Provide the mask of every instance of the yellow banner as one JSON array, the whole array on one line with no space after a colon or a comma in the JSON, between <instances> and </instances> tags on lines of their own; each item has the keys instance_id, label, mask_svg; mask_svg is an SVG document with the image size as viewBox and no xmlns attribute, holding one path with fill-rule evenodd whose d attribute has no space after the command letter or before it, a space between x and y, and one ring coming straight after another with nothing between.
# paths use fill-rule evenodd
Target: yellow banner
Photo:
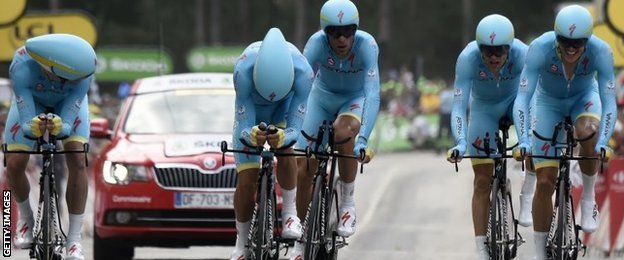
<instances>
[{"instance_id":1,"label":"yellow banner","mask_svg":"<svg viewBox=\"0 0 624 260\"><path fill-rule=\"evenodd\" d=\"M59 14L48 14L26 15L24 16L14 24L10 26L0 28L0 61L7 61L11 60L16 49L22 46L27 39L37 36L54 33L67 33L76 35L81 37L94 46L97 39L97 31L92 18L82 13L61 13Z\"/></svg>"},{"instance_id":2,"label":"yellow banner","mask_svg":"<svg viewBox=\"0 0 624 260\"><path fill-rule=\"evenodd\" d=\"M14 22L21 17L24 13L26 6L27 0L0 0L1 11L0 12L0 26L8 25Z\"/></svg>"},{"instance_id":3,"label":"yellow banner","mask_svg":"<svg viewBox=\"0 0 624 260\"><path fill-rule=\"evenodd\" d=\"M616 31L620 36L624 37L624 0L606 0L605 5L605 18L607 22L611 25L612 29Z\"/></svg>"}]
</instances>

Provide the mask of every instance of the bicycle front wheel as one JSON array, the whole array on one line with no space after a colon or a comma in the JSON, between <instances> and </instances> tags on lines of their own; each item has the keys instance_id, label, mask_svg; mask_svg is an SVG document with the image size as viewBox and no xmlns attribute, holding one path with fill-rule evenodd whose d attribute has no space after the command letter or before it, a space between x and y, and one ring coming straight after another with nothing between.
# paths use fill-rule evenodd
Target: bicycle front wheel
<instances>
[{"instance_id":1,"label":"bicycle front wheel","mask_svg":"<svg viewBox=\"0 0 624 260\"><path fill-rule=\"evenodd\" d=\"M52 225L51 206L52 195L50 175L48 174L42 174L41 179L40 186L42 190L40 194L40 205L41 209L39 217L39 229L35 238L35 255L38 260L51 260L53 255L52 233L51 229Z\"/></svg>"},{"instance_id":2,"label":"bicycle front wheel","mask_svg":"<svg viewBox=\"0 0 624 260\"><path fill-rule=\"evenodd\" d=\"M563 260L576 259L574 252L577 250L573 221L571 216L572 212L571 198L566 191L567 191L566 183L562 181L559 184L557 192L557 207L554 214L551 226L551 230L549 233L549 250L552 259L559 260Z\"/></svg>"},{"instance_id":3,"label":"bicycle front wheel","mask_svg":"<svg viewBox=\"0 0 624 260\"><path fill-rule=\"evenodd\" d=\"M489 237L488 235L487 243L489 250L490 255L490 259L503 259L504 251L501 247L499 241L501 241L502 235L502 220L501 216L502 211L501 204L503 198L501 195L501 187L498 179L494 178L491 191L490 211L489 214L488 231Z\"/></svg>"},{"instance_id":4,"label":"bicycle front wheel","mask_svg":"<svg viewBox=\"0 0 624 260\"><path fill-rule=\"evenodd\" d=\"M314 186L312 195L312 199L308 213L305 230L306 236L305 246L304 251L304 255L306 260L315 260L320 249L322 236L321 233L322 226L321 221L323 217L321 209L322 209L323 193L323 184L322 175L316 175L315 178Z\"/></svg>"},{"instance_id":5,"label":"bicycle front wheel","mask_svg":"<svg viewBox=\"0 0 624 260\"><path fill-rule=\"evenodd\" d=\"M252 251L255 259L260 260L268 259L268 254L266 249L268 248L268 241L267 237L268 227L267 201L268 195L267 193L268 181L266 174L263 174L261 178L259 190L259 196L257 197L256 210L257 214L252 237L254 240Z\"/></svg>"},{"instance_id":6,"label":"bicycle front wheel","mask_svg":"<svg viewBox=\"0 0 624 260\"><path fill-rule=\"evenodd\" d=\"M337 228L339 217L340 219L339 213L338 194L337 186L338 182L334 179L332 187L334 187L332 191L327 191L331 194L327 195L328 201L325 212L326 217L325 240L325 247L321 249L319 254L322 257L316 257L320 260L337 260L338 250L339 247L337 241L338 236L335 231Z\"/></svg>"}]
</instances>

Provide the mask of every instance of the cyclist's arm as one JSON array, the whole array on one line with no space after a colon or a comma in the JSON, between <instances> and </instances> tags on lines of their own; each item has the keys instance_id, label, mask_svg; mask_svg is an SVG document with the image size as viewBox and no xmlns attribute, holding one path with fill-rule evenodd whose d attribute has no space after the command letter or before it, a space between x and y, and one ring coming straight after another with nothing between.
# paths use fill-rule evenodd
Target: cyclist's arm
<instances>
[{"instance_id":1,"label":"cyclist's arm","mask_svg":"<svg viewBox=\"0 0 624 260\"><path fill-rule=\"evenodd\" d=\"M68 136L71 132L71 128L74 127L75 120L77 117L80 110L83 99L86 98L92 81L94 76L90 76L75 83L74 88L62 102L61 109L59 115L63 121L62 129L59 136ZM68 85L71 83L66 83ZM64 86L69 87L71 86Z\"/></svg>"},{"instance_id":2,"label":"cyclist's arm","mask_svg":"<svg viewBox=\"0 0 624 260\"><path fill-rule=\"evenodd\" d=\"M252 144L251 135L252 128L255 124L256 119L255 106L253 102L252 95L254 88L252 75L252 68L250 68L250 62L240 61L235 65L234 74L235 100L235 117L234 138L233 143L238 145L239 141L238 138L240 137L244 138L247 143ZM248 60L255 60L255 57L248 57Z\"/></svg>"},{"instance_id":3,"label":"cyclist's arm","mask_svg":"<svg viewBox=\"0 0 624 260\"><path fill-rule=\"evenodd\" d=\"M513 107L513 119L519 141L526 144L530 143L529 136L529 128L530 120L528 110L529 112L529 104L537 85L539 74L539 70L543 63L544 55L539 47L535 45L531 45L528 50L524 67L520 76L519 89Z\"/></svg>"},{"instance_id":4,"label":"cyclist's arm","mask_svg":"<svg viewBox=\"0 0 624 260\"><path fill-rule=\"evenodd\" d=\"M42 69L36 64L29 64L29 62L14 58L9 70L9 76L12 82L13 90L16 101L19 114L19 120L23 133L29 135L32 133L31 126L31 119L36 116L36 108L33 95L29 85L33 78L37 77L34 72L38 72Z\"/></svg>"},{"instance_id":5,"label":"cyclist's arm","mask_svg":"<svg viewBox=\"0 0 624 260\"><path fill-rule=\"evenodd\" d=\"M361 47L360 52L363 57L365 72L364 88L365 98L363 106L362 119L359 135L367 140L372 132L379 111L380 101L380 83L378 65L378 56L379 52L377 44L372 36Z\"/></svg>"},{"instance_id":6,"label":"cyclist's arm","mask_svg":"<svg viewBox=\"0 0 624 260\"><path fill-rule=\"evenodd\" d=\"M285 130L284 144L287 145L297 140L307 108L307 102L313 80L313 74L312 69L303 55L299 54L300 55L293 56L293 60L295 69L295 76L293 88L294 90L293 96L288 110L287 121L287 127Z\"/></svg>"},{"instance_id":7,"label":"cyclist's arm","mask_svg":"<svg viewBox=\"0 0 624 260\"><path fill-rule=\"evenodd\" d=\"M602 106L602 115L597 145L607 146L607 145L612 134L617 120L616 91L613 66L613 57L611 48L606 43L602 43L600 48L596 55L597 73L596 77L598 82L599 90Z\"/></svg>"},{"instance_id":8,"label":"cyclist's arm","mask_svg":"<svg viewBox=\"0 0 624 260\"><path fill-rule=\"evenodd\" d=\"M323 45L323 43L320 39L321 32L317 32L311 36L304 47L303 54L307 60L313 71L315 76L320 66L320 62L318 60L321 56Z\"/></svg>"},{"instance_id":9,"label":"cyclist's arm","mask_svg":"<svg viewBox=\"0 0 624 260\"><path fill-rule=\"evenodd\" d=\"M453 107L451 113L451 130L457 145L466 143L467 122L466 117L468 105L470 101L470 93L474 78L470 75L474 72L473 64L467 50L464 50L459 56L456 63L455 73L454 90Z\"/></svg>"}]
</instances>

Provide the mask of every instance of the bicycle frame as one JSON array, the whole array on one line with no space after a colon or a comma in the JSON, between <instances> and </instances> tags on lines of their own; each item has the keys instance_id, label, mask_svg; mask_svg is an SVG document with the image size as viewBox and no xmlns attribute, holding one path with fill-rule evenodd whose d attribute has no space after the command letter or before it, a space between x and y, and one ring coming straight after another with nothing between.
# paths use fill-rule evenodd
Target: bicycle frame
<instances>
[{"instance_id":1,"label":"bicycle frame","mask_svg":"<svg viewBox=\"0 0 624 260\"><path fill-rule=\"evenodd\" d=\"M324 121L319 128L316 138L309 135L303 131L301 132L307 140L315 142L315 149L308 147L305 154L310 158L313 154L318 162L318 167L313 179L313 188L312 199L308 208L304 223L305 229L304 234L305 238L304 259L337 259L337 250L347 245L346 238L338 236L335 231L339 217L339 212L336 171L337 160L339 157L356 159L356 156L338 154L334 149L335 145L348 142L350 138L338 141L334 141L334 132L331 122ZM322 147L321 144L326 135L328 142L328 147Z\"/></svg>"},{"instance_id":2,"label":"bicycle frame","mask_svg":"<svg viewBox=\"0 0 624 260\"><path fill-rule=\"evenodd\" d=\"M474 144L472 145L479 151L485 152L485 156L466 156L463 158L489 158L494 160L494 169L490 199L489 216L487 230L487 244L491 259L512 259L516 257L517 253L517 248L525 242L517 230L518 222L515 218L510 187L508 183L506 159L512 157L506 153L513 149L517 144L511 147L507 147L508 131L511 123L508 119L502 118L499 123L499 128L503 134L502 139L497 131L495 135L496 149L490 149L490 134L486 132L482 148Z\"/></svg>"},{"instance_id":3,"label":"bicycle frame","mask_svg":"<svg viewBox=\"0 0 624 260\"><path fill-rule=\"evenodd\" d=\"M252 259L261 260L267 259L272 260L277 260L279 256L280 245L288 243L292 240L283 239L275 227L280 227L277 208L277 202L275 188L275 176L273 172L273 164L275 156L301 156L297 154L278 153L274 148L266 149L249 145L242 137L240 141L246 146L253 149L250 151L228 149L226 141L221 142L221 150L223 154L222 160L225 161L225 152L242 153L261 156L261 167L258 179L258 188L256 192L256 201L251 222L247 247L252 250ZM292 144L285 146L287 147L292 146Z\"/></svg>"},{"instance_id":4,"label":"bicycle frame","mask_svg":"<svg viewBox=\"0 0 624 260\"><path fill-rule=\"evenodd\" d=\"M548 156L530 155L534 158L541 158L545 159L558 160L559 164L558 175L555 187L555 196L556 200L553 207L553 211L551 223L546 244L547 252L552 259L577 259L580 250L583 249L583 257L586 252L586 247L579 238L579 231L581 227L575 223L574 205L571 193L570 168L570 160L595 160L601 158L574 156L573 150L579 142L585 141L591 139L595 133L593 133L587 137L579 139L574 137L574 127L569 116L564 120L556 124L552 138L545 137L534 131L534 135L539 139L545 141L549 141L551 146L555 149L555 156ZM561 130L565 131L565 142L559 142L557 139Z\"/></svg>"},{"instance_id":5,"label":"bicycle frame","mask_svg":"<svg viewBox=\"0 0 624 260\"><path fill-rule=\"evenodd\" d=\"M37 143L37 147L35 151L8 151L7 144L3 144L3 153L37 154L42 155L42 168L39 181L40 189L39 204L33 232L34 241L29 253L30 258L50 260L63 259L63 252L67 237L62 227L62 223L59 212L58 193L56 189L54 177L54 162L53 158L56 154L79 153L87 153L89 149L88 143L84 143L83 150L69 151L63 151L57 150L56 141L58 140L53 136L36 138ZM85 165L88 165L87 156L85 156ZM6 156L3 163L6 165Z\"/></svg>"}]
</instances>

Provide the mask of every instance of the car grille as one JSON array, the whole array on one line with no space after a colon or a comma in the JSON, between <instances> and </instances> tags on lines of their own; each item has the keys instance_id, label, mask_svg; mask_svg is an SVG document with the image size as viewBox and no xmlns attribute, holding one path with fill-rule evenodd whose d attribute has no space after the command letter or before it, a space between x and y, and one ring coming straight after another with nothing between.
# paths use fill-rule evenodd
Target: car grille
<instances>
[{"instance_id":1,"label":"car grille","mask_svg":"<svg viewBox=\"0 0 624 260\"><path fill-rule=\"evenodd\" d=\"M157 182L164 188L236 188L237 174L235 168L222 168L219 172L213 173L202 173L198 168L184 167L154 167L154 170Z\"/></svg>"}]
</instances>

